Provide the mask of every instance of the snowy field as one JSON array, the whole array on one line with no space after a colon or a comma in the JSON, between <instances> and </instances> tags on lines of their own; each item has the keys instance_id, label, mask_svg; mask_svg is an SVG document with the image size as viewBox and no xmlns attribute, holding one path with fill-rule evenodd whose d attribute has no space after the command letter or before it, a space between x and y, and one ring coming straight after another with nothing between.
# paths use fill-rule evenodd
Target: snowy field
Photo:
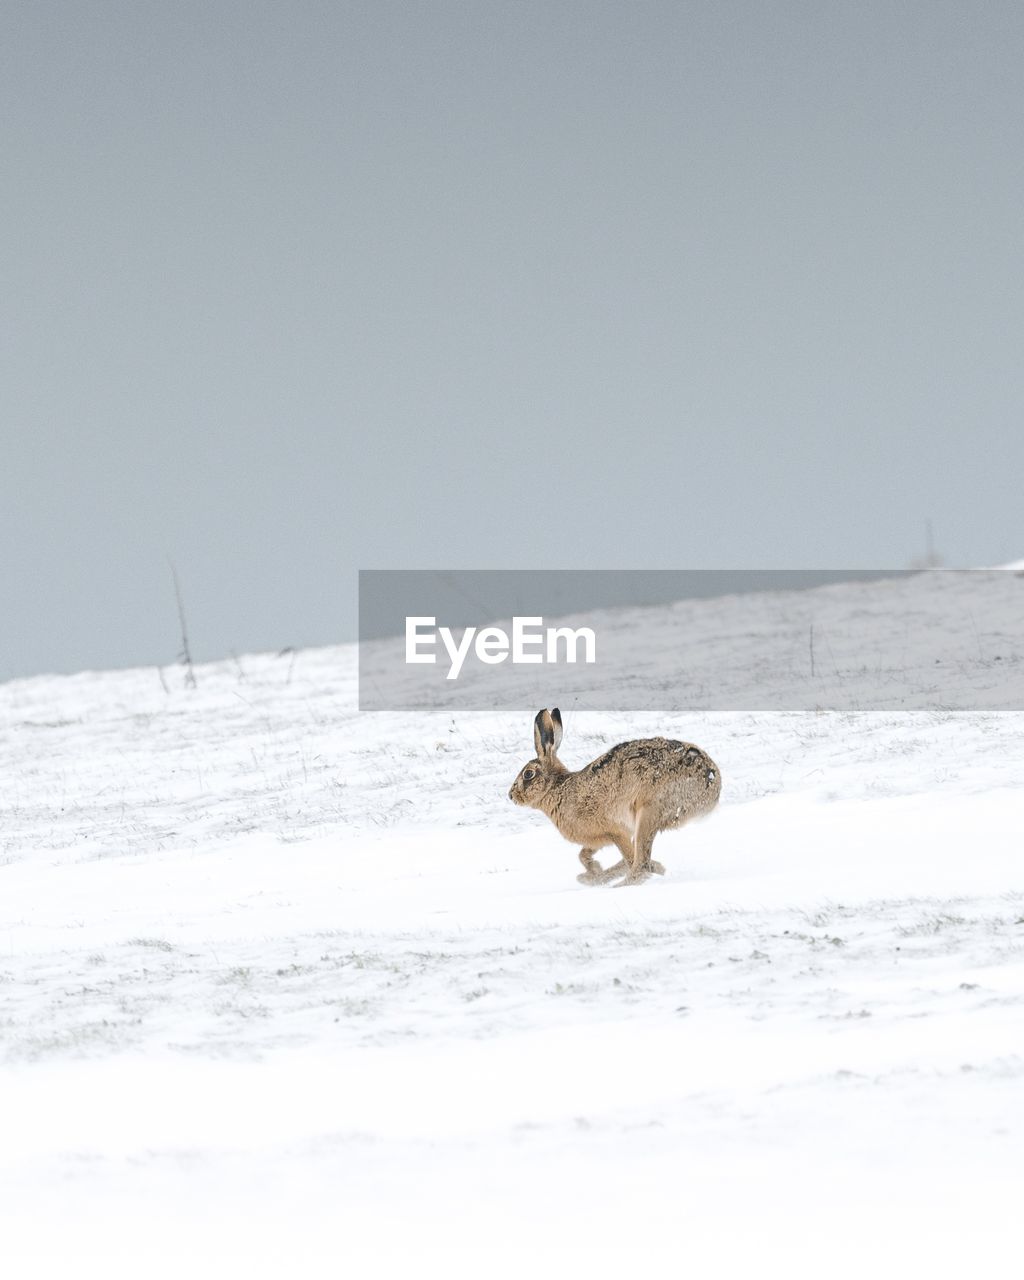
<instances>
[{"instance_id":1,"label":"snowy field","mask_svg":"<svg viewBox=\"0 0 1024 1280\"><path fill-rule=\"evenodd\" d=\"M15 681L0 688L0 1257L3 1275L510 1275L615 1274L777 1276L1016 1274L1024 1163L1024 713L586 715L566 709L562 758L574 768L623 738L661 733L698 742L723 770L723 804L708 820L655 841L668 875L634 888L578 886L576 853L540 814L512 806L506 791L531 751L531 714L357 714L355 649L346 647L202 666L190 691L177 668Z\"/></svg>"}]
</instances>

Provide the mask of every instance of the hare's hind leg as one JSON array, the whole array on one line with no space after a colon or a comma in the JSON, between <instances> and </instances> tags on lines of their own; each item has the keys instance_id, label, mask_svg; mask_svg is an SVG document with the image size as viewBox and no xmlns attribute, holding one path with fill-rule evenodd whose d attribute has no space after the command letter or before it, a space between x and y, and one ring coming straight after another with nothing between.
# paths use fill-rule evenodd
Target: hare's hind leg
<instances>
[{"instance_id":1,"label":"hare's hind leg","mask_svg":"<svg viewBox=\"0 0 1024 1280\"><path fill-rule=\"evenodd\" d=\"M647 877L643 875L638 877L634 875L635 859L634 844L632 838L624 832L615 837L614 842L622 854L622 860L605 873L607 878L619 877L616 887L636 883Z\"/></svg>"},{"instance_id":2,"label":"hare's hind leg","mask_svg":"<svg viewBox=\"0 0 1024 1280\"><path fill-rule=\"evenodd\" d=\"M664 867L659 863L653 861L651 857L653 841L658 829L656 817L649 808L642 808L636 814L633 838L632 862L629 872L622 883L627 884L641 883L653 873L664 875Z\"/></svg>"}]
</instances>

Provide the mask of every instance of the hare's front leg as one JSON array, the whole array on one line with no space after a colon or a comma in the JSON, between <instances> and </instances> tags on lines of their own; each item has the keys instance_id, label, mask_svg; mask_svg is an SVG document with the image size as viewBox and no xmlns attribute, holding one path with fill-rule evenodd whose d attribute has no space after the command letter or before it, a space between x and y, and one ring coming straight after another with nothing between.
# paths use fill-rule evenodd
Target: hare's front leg
<instances>
[{"instance_id":1,"label":"hare's front leg","mask_svg":"<svg viewBox=\"0 0 1024 1280\"><path fill-rule=\"evenodd\" d=\"M577 881L583 884L601 884L604 873L600 863L596 859L594 855L596 851L594 848L584 847L579 852L579 859L584 868L584 873L577 876Z\"/></svg>"},{"instance_id":2,"label":"hare's front leg","mask_svg":"<svg viewBox=\"0 0 1024 1280\"><path fill-rule=\"evenodd\" d=\"M606 883L617 878L627 871L629 865L625 860L621 860L603 871L593 883Z\"/></svg>"},{"instance_id":3,"label":"hare's front leg","mask_svg":"<svg viewBox=\"0 0 1024 1280\"><path fill-rule=\"evenodd\" d=\"M592 848L580 849L579 858L585 869L585 873L576 877L580 883L591 885L604 884L620 875L628 868L629 864L623 860L604 870L594 856L596 850Z\"/></svg>"}]
</instances>

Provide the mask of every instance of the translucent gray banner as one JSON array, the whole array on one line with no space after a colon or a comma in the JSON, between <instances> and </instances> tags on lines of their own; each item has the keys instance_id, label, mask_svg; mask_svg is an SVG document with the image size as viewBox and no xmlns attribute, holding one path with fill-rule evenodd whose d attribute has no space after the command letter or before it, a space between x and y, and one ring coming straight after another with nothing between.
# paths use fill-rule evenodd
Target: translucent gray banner
<instances>
[{"instance_id":1,"label":"translucent gray banner","mask_svg":"<svg viewBox=\"0 0 1024 1280\"><path fill-rule=\"evenodd\" d=\"M549 704L595 710L709 711L806 710L1024 710L1024 570L996 569L906 571L360 571L359 701L361 710L532 710Z\"/></svg>"}]
</instances>

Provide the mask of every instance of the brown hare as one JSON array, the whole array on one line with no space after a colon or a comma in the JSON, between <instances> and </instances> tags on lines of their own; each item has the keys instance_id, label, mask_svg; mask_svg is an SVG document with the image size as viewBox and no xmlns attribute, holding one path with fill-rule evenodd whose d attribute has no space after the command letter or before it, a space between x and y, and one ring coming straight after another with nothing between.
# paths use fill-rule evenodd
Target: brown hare
<instances>
[{"instance_id":1,"label":"brown hare","mask_svg":"<svg viewBox=\"0 0 1024 1280\"><path fill-rule=\"evenodd\" d=\"M575 773L562 764L556 754L562 738L562 723L559 709L539 711L533 724L537 756L522 768L508 794L514 803L544 811L565 838L582 846L579 857L585 872L576 878L583 884L602 884L622 875L622 884L639 884L653 873L664 874L664 866L650 858L654 835L712 811L719 799L722 779L716 765L705 752L692 744L661 738L634 740L618 744ZM602 868L593 855L605 846L616 845L623 859L608 869Z\"/></svg>"}]
</instances>

